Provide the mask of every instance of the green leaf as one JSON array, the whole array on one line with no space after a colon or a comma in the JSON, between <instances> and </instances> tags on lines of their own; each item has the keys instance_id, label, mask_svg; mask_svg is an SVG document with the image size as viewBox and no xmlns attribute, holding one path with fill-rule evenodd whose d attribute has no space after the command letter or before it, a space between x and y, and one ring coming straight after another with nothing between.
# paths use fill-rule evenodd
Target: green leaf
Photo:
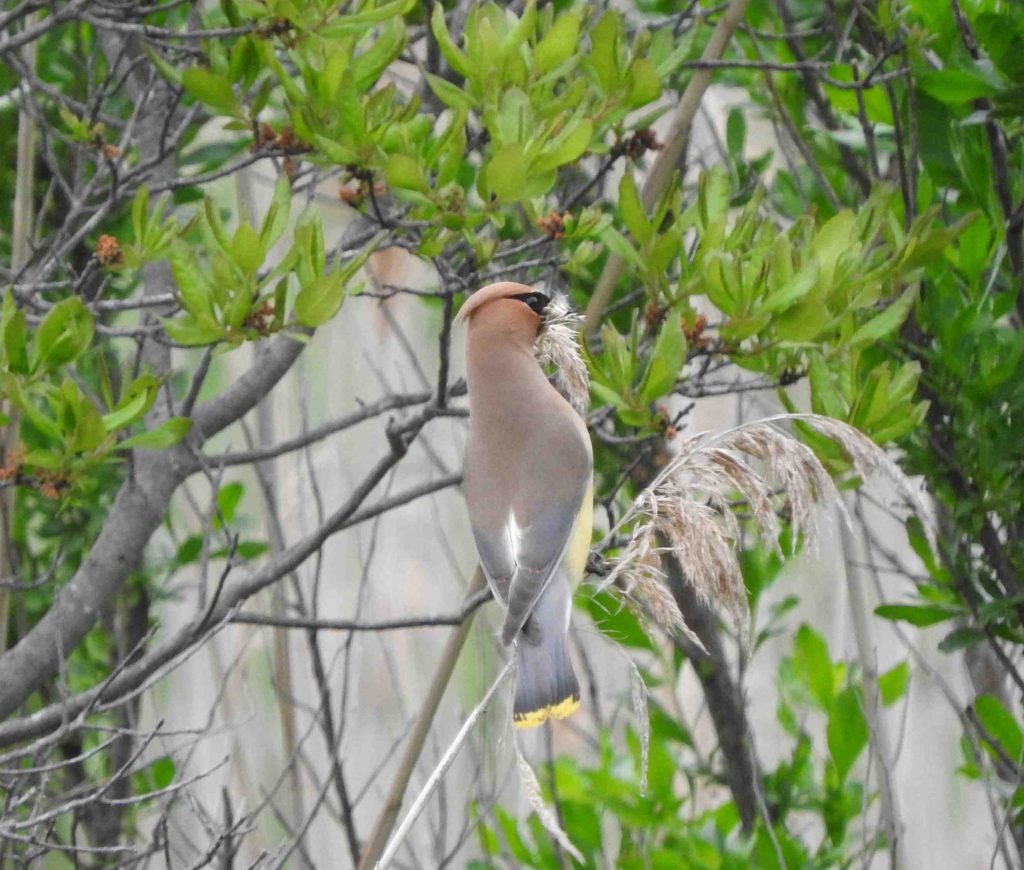
<instances>
[{"instance_id":1,"label":"green leaf","mask_svg":"<svg viewBox=\"0 0 1024 870\"><path fill-rule=\"evenodd\" d=\"M240 113L238 102L234 93L231 81L226 77L215 73L202 67L194 67L185 71L182 75L182 84L187 92L200 101L224 114L231 115L236 115Z\"/></svg>"},{"instance_id":2,"label":"green leaf","mask_svg":"<svg viewBox=\"0 0 1024 870\"><path fill-rule=\"evenodd\" d=\"M539 73L544 74L565 62L577 53L579 41L580 19L574 12L568 12L558 17L548 32L540 41L534 50L534 65Z\"/></svg>"},{"instance_id":3,"label":"green leaf","mask_svg":"<svg viewBox=\"0 0 1024 870\"><path fill-rule=\"evenodd\" d=\"M327 322L337 313L343 301L345 290L343 276L337 273L317 277L302 288L296 298L293 309L296 322L310 328L316 328Z\"/></svg>"},{"instance_id":4,"label":"green leaf","mask_svg":"<svg viewBox=\"0 0 1024 870\"><path fill-rule=\"evenodd\" d=\"M194 535L185 539L179 547L174 558L176 562L182 565L193 563L198 561L202 553L203 543L203 537L199 535Z\"/></svg>"},{"instance_id":5,"label":"green leaf","mask_svg":"<svg viewBox=\"0 0 1024 870\"><path fill-rule=\"evenodd\" d=\"M206 222L212 233L216 242L225 253L229 253L230 247L230 240L218 209L211 198L207 197L203 200L204 213L206 218ZM184 247L191 252L191 248Z\"/></svg>"},{"instance_id":6,"label":"green leaf","mask_svg":"<svg viewBox=\"0 0 1024 870\"><path fill-rule=\"evenodd\" d=\"M600 235L601 240L611 252L633 264L638 269L643 270L646 265L640 255L630 242L615 228L609 226L602 231Z\"/></svg>"},{"instance_id":7,"label":"green leaf","mask_svg":"<svg viewBox=\"0 0 1024 870\"><path fill-rule=\"evenodd\" d=\"M916 86L932 97L946 104L959 107L981 97L992 96L995 91L993 84L980 74L972 71L952 69L928 70L915 76Z\"/></svg>"},{"instance_id":8,"label":"green leaf","mask_svg":"<svg viewBox=\"0 0 1024 870\"><path fill-rule=\"evenodd\" d=\"M687 351L687 344L680 317L670 308L666 321L662 326L652 350L650 360L638 393L642 402L649 403L672 389L686 361Z\"/></svg>"},{"instance_id":9,"label":"green leaf","mask_svg":"<svg viewBox=\"0 0 1024 870\"><path fill-rule=\"evenodd\" d=\"M350 69L351 55L350 50L341 50L328 53L321 71L310 83L312 87L307 86L307 90L312 90L316 95L318 102L326 103L337 98L342 79L346 71ZM355 82L353 73L353 86Z\"/></svg>"},{"instance_id":10,"label":"green leaf","mask_svg":"<svg viewBox=\"0 0 1024 870\"><path fill-rule=\"evenodd\" d=\"M267 552L269 548L266 542L259 541L240 541L236 548L236 553L239 557L250 560L255 559Z\"/></svg>"},{"instance_id":11,"label":"green leaf","mask_svg":"<svg viewBox=\"0 0 1024 870\"><path fill-rule=\"evenodd\" d=\"M212 344L222 339L225 333L224 328L215 322L208 320L200 320L190 314L180 318L163 320L163 326L169 338L180 345L189 346L199 346Z\"/></svg>"},{"instance_id":12,"label":"green leaf","mask_svg":"<svg viewBox=\"0 0 1024 870\"><path fill-rule=\"evenodd\" d=\"M1010 759L1019 764L1024 760L1024 733L1013 714L1009 712L999 699L991 695L979 695L974 701L974 711L984 728ZM983 739L989 739L983 735Z\"/></svg>"},{"instance_id":13,"label":"green leaf","mask_svg":"<svg viewBox=\"0 0 1024 870\"><path fill-rule=\"evenodd\" d=\"M193 422L189 419L184 417L171 417L155 429L144 432L123 441L119 444L119 448L166 449L180 442L190 431Z\"/></svg>"},{"instance_id":14,"label":"green leaf","mask_svg":"<svg viewBox=\"0 0 1024 870\"><path fill-rule=\"evenodd\" d=\"M640 625L635 615L614 595L607 591L591 594L581 591L576 594L576 602L590 614L595 626L603 633L620 645L649 650L653 649L650 637Z\"/></svg>"},{"instance_id":15,"label":"green leaf","mask_svg":"<svg viewBox=\"0 0 1024 870\"><path fill-rule=\"evenodd\" d=\"M502 53L507 56L518 49L527 39L533 36L536 30L537 15L536 10L536 0L526 0L522 14L511 30L504 39L501 46Z\"/></svg>"},{"instance_id":16,"label":"green leaf","mask_svg":"<svg viewBox=\"0 0 1024 870\"><path fill-rule=\"evenodd\" d=\"M331 161L340 165L345 165L353 163L356 158L355 152L347 146L337 142L330 138L316 132L312 137L312 142L319 150L325 156Z\"/></svg>"},{"instance_id":17,"label":"green leaf","mask_svg":"<svg viewBox=\"0 0 1024 870\"><path fill-rule=\"evenodd\" d=\"M834 670L826 642L820 635L807 625L802 625L797 632L794 643L793 667L812 697L822 709L828 710L832 704L835 688Z\"/></svg>"},{"instance_id":18,"label":"green leaf","mask_svg":"<svg viewBox=\"0 0 1024 870\"><path fill-rule=\"evenodd\" d=\"M527 195L526 189L527 173L528 169L522 146L513 142L500 147L490 159L485 170L486 183L488 190L500 200L509 203L519 201Z\"/></svg>"},{"instance_id":19,"label":"green leaf","mask_svg":"<svg viewBox=\"0 0 1024 870\"><path fill-rule=\"evenodd\" d=\"M213 299L210 286L196 258L193 248L184 244L173 246L169 257L172 275L178 288L178 294L185 309L197 318L213 320Z\"/></svg>"},{"instance_id":20,"label":"green leaf","mask_svg":"<svg viewBox=\"0 0 1024 870\"><path fill-rule=\"evenodd\" d=\"M463 51L459 48L451 37L447 27L443 6L439 3L435 3L431 16L431 28L442 55L450 67L463 78L469 78L471 71L469 60ZM444 99L439 93L439 98Z\"/></svg>"},{"instance_id":21,"label":"green leaf","mask_svg":"<svg viewBox=\"0 0 1024 870\"><path fill-rule=\"evenodd\" d=\"M235 330L240 329L251 311L256 289L248 282L233 288L230 299L223 312L223 324Z\"/></svg>"},{"instance_id":22,"label":"green leaf","mask_svg":"<svg viewBox=\"0 0 1024 870\"><path fill-rule=\"evenodd\" d=\"M546 147L542 155L531 164L530 169L531 174L538 174L546 172L577 160L585 153L591 142L593 135L594 125L590 119L585 118L577 123L568 125L565 130Z\"/></svg>"},{"instance_id":23,"label":"green leaf","mask_svg":"<svg viewBox=\"0 0 1024 870\"><path fill-rule=\"evenodd\" d=\"M820 357L814 357L811 361L808 368L808 375L814 407L829 416L839 419L846 419L848 409L845 400L826 361Z\"/></svg>"},{"instance_id":24,"label":"green leaf","mask_svg":"<svg viewBox=\"0 0 1024 870\"><path fill-rule=\"evenodd\" d=\"M148 45L143 42L140 46L143 51L149 60L163 77L175 85L180 87L182 84L182 72L176 65L167 61L159 52L155 51Z\"/></svg>"},{"instance_id":25,"label":"green leaf","mask_svg":"<svg viewBox=\"0 0 1024 870\"><path fill-rule=\"evenodd\" d=\"M729 155L735 160L742 160L744 156L744 149L746 138L746 127L744 113L742 107L734 107L728 114L726 130L726 142Z\"/></svg>"},{"instance_id":26,"label":"green leaf","mask_svg":"<svg viewBox=\"0 0 1024 870\"><path fill-rule=\"evenodd\" d=\"M869 730L862 711L858 692L852 687L848 687L837 695L830 711L826 730L828 746L841 780L845 780L850 769L867 744L869 737Z\"/></svg>"},{"instance_id":27,"label":"green leaf","mask_svg":"<svg viewBox=\"0 0 1024 870\"><path fill-rule=\"evenodd\" d=\"M360 142L366 138L367 133L364 109L357 91L353 75L351 70L346 70L342 77L337 96L337 115L341 130L355 141Z\"/></svg>"},{"instance_id":28,"label":"green leaf","mask_svg":"<svg viewBox=\"0 0 1024 870\"><path fill-rule=\"evenodd\" d=\"M631 173L627 172L622 177L619 187L619 210L626 227L640 245L646 245L654 235L654 228L645 214L636 185Z\"/></svg>"},{"instance_id":29,"label":"green leaf","mask_svg":"<svg viewBox=\"0 0 1024 870\"><path fill-rule=\"evenodd\" d=\"M217 494L217 500L219 515L215 516L215 527L220 528L222 523L225 525L234 522L237 508L244 494L245 489L243 483L235 481L221 487Z\"/></svg>"},{"instance_id":30,"label":"green leaf","mask_svg":"<svg viewBox=\"0 0 1024 870\"><path fill-rule=\"evenodd\" d=\"M607 11L591 32L591 49L590 60L602 89L607 93L616 89L620 83L618 50L621 29L619 15L613 11Z\"/></svg>"},{"instance_id":31,"label":"green leaf","mask_svg":"<svg viewBox=\"0 0 1024 870\"><path fill-rule=\"evenodd\" d=\"M645 58L640 57L634 60L631 69L631 83L626 103L629 108L634 109L657 100L661 95L662 90L660 80L651 63Z\"/></svg>"},{"instance_id":32,"label":"green leaf","mask_svg":"<svg viewBox=\"0 0 1024 870\"><path fill-rule=\"evenodd\" d=\"M242 22L235 0L220 0L219 4L221 9L229 23L233 27L241 26Z\"/></svg>"},{"instance_id":33,"label":"green leaf","mask_svg":"<svg viewBox=\"0 0 1024 870\"><path fill-rule=\"evenodd\" d=\"M29 374L29 364L27 352L27 335L26 316L23 310L17 307L14 300L12 292L9 288L4 297L2 322L3 326L2 335L3 351L7 369L14 374Z\"/></svg>"},{"instance_id":34,"label":"green leaf","mask_svg":"<svg viewBox=\"0 0 1024 870\"><path fill-rule=\"evenodd\" d=\"M947 634L937 646L940 651L947 654L964 649L984 641L985 637L984 632L978 629L969 627L960 627Z\"/></svg>"},{"instance_id":35,"label":"green leaf","mask_svg":"<svg viewBox=\"0 0 1024 870\"><path fill-rule=\"evenodd\" d=\"M385 168L385 177L389 185L395 188L414 190L424 193L428 191L429 187L420 162L411 156L396 153L390 156Z\"/></svg>"},{"instance_id":36,"label":"green leaf","mask_svg":"<svg viewBox=\"0 0 1024 870\"><path fill-rule=\"evenodd\" d=\"M231 80L239 83L242 91L246 91L254 82L261 69L260 56L252 37L245 36L237 41L231 51L230 58L230 76Z\"/></svg>"},{"instance_id":37,"label":"green leaf","mask_svg":"<svg viewBox=\"0 0 1024 870\"><path fill-rule=\"evenodd\" d=\"M433 92L445 105L455 110L467 111L474 107L473 99L466 92L455 85L440 77L430 73L424 73L428 84Z\"/></svg>"},{"instance_id":38,"label":"green leaf","mask_svg":"<svg viewBox=\"0 0 1024 870\"><path fill-rule=\"evenodd\" d=\"M774 289L765 296L758 310L770 313L784 311L804 298L815 285L819 274L818 264L813 260L809 260L798 272L782 285Z\"/></svg>"},{"instance_id":39,"label":"green leaf","mask_svg":"<svg viewBox=\"0 0 1024 870\"><path fill-rule=\"evenodd\" d=\"M154 787L158 790L164 789L171 785L175 776L176 768L172 759L168 755L154 761L150 767L150 771Z\"/></svg>"},{"instance_id":40,"label":"green leaf","mask_svg":"<svg viewBox=\"0 0 1024 870\"><path fill-rule=\"evenodd\" d=\"M61 438L61 433L50 417L40 412L27 398L22 391L20 379L8 372L0 370L0 394L7 398L11 404L20 409L36 428L51 440L60 442Z\"/></svg>"},{"instance_id":41,"label":"green leaf","mask_svg":"<svg viewBox=\"0 0 1024 870\"><path fill-rule=\"evenodd\" d=\"M265 251L261 243L260 236L250 224L244 222L239 224L231 241L230 252L233 259L242 270L254 274L262 264L265 257Z\"/></svg>"},{"instance_id":42,"label":"green leaf","mask_svg":"<svg viewBox=\"0 0 1024 870\"><path fill-rule=\"evenodd\" d=\"M92 341L94 327L92 315L79 297L70 297L57 303L45 316L35 335L35 363L32 367L33 371L40 366L51 371L72 362L86 350Z\"/></svg>"},{"instance_id":43,"label":"green leaf","mask_svg":"<svg viewBox=\"0 0 1024 870\"><path fill-rule=\"evenodd\" d=\"M917 516L910 516L906 522L906 529L909 544L931 575L936 576L940 570L936 560L923 524Z\"/></svg>"},{"instance_id":44,"label":"green leaf","mask_svg":"<svg viewBox=\"0 0 1024 870\"><path fill-rule=\"evenodd\" d=\"M849 340L849 346L854 348L881 340L892 333L901 326L908 316L916 298L917 293L916 288L910 288L879 314L858 328Z\"/></svg>"},{"instance_id":45,"label":"green leaf","mask_svg":"<svg viewBox=\"0 0 1024 870\"><path fill-rule=\"evenodd\" d=\"M383 26L378 37L371 47L354 60L353 69L354 82L358 92L363 93L377 83L384 71L401 53L406 41L406 28L400 19L392 19Z\"/></svg>"},{"instance_id":46,"label":"green leaf","mask_svg":"<svg viewBox=\"0 0 1024 870\"><path fill-rule=\"evenodd\" d=\"M333 38L354 33L363 33L370 29L370 25L376 24L405 15L415 4L416 0L394 0L379 5L367 4L362 4L365 8L361 12L342 15L333 18L329 24L318 29L318 36L326 38ZM290 2L285 8L296 8ZM299 4L297 8L302 8L303 4Z\"/></svg>"},{"instance_id":47,"label":"green leaf","mask_svg":"<svg viewBox=\"0 0 1024 870\"><path fill-rule=\"evenodd\" d=\"M86 453L95 450L108 435L99 412L90 399L84 396L72 380L68 379L64 382L63 389L67 409L74 415L74 425L69 445L70 449L74 452Z\"/></svg>"},{"instance_id":48,"label":"green leaf","mask_svg":"<svg viewBox=\"0 0 1024 870\"><path fill-rule=\"evenodd\" d=\"M268 251L280 238L287 226L290 215L291 203L291 181L287 174L283 172L278 175L271 204L264 218L260 232L260 245L264 252Z\"/></svg>"},{"instance_id":49,"label":"green leaf","mask_svg":"<svg viewBox=\"0 0 1024 870\"><path fill-rule=\"evenodd\" d=\"M882 702L886 706L890 706L905 695L909 681L909 664L905 661L898 664L883 674L877 679Z\"/></svg>"},{"instance_id":50,"label":"green leaf","mask_svg":"<svg viewBox=\"0 0 1024 870\"><path fill-rule=\"evenodd\" d=\"M137 420L147 411L155 397L155 392L144 389L132 392L123 399L115 410L103 416L102 420L107 432L112 432L129 425Z\"/></svg>"},{"instance_id":51,"label":"green leaf","mask_svg":"<svg viewBox=\"0 0 1024 870\"><path fill-rule=\"evenodd\" d=\"M878 606L874 612L877 616L893 621L903 621L919 627L925 627L943 622L957 616L958 612L945 607L901 604L892 604Z\"/></svg>"}]
</instances>

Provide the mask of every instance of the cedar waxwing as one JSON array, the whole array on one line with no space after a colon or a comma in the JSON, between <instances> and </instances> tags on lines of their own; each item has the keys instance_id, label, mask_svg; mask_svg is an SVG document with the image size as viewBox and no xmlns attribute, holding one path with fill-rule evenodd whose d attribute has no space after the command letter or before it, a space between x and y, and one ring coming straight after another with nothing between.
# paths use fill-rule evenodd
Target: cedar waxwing
<instances>
[{"instance_id":1,"label":"cedar waxwing","mask_svg":"<svg viewBox=\"0 0 1024 870\"><path fill-rule=\"evenodd\" d=\"M466 356L471 426L465 451L464 487L473 533L484 572L495 597L507 607L501 637L506 645L516 641L517 681L513 712L514 724L526 728L573 713L579 706L579 686L568 655L567 643L573 591L585 572L592 531L592 449L584 422L546 377L533 352L549 298L528 286L504 281L483 288L471 296L460 311L459 319L468 321Z\"/></svg>"}]
</instances>

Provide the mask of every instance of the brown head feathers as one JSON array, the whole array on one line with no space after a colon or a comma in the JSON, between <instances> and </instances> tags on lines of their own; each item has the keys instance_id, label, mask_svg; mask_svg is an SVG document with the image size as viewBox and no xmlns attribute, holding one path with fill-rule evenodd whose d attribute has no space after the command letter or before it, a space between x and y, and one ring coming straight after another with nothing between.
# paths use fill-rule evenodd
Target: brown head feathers
<instances>
[{"instance_id":1,"label":"brown head feathers","mask_svg":"<svg viewBox=\"0 0 1024 870\"><path fill-rule=\"evenodd\" d=\"M498 282L484 287L474 293L463 305L458 314L457 321L467 321L478 310L489 303L498 300L506 299L515 300L523 304L539 318L543 316L544 310L550 302L549 297L530 286L514 282Z\"/></svg>"}]
</instances>

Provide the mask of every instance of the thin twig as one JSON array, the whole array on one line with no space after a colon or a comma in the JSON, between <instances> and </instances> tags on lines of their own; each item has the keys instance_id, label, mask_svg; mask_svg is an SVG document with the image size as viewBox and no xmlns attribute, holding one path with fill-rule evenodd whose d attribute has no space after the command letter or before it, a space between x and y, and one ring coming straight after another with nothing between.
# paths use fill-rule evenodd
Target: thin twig
<instances>
[{"instance_id":1,"label":"thin twig","mask_svg":"<svg viewBox=\"0 0 1024 870\"><path fill-rule=\"evenodd\" d=\"M389 620L369 621L338 619L316 619L300 617L275 616L242 611L231 616L230 622L294 629L363 632L387 631L412 628L452 626L460 625L483 604L491 599L491 590L486 588L467 598L460 609L451 613L431 616L397 618Z\"/></svg>"}]
</instances>

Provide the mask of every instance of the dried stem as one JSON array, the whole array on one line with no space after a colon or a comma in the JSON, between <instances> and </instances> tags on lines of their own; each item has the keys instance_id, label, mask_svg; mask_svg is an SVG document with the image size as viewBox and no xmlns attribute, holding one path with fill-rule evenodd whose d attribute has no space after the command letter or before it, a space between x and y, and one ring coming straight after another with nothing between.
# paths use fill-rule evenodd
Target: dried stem
<instances>
[{"instance_id":1,"label":"dried stem","mask_svg":"<svg viewBox=\"0 0 1024 870\"><path fill-rule=\"evenodd\" d=\"M394 834L379 852L380 858L370 848L379 840L383 840L390 831L401 807L401 799L406 789L422 743L413 758L411 750L422 730L424 740L436 707L436 702L425 717L435 694L438 702L451 678L451 672L469 633L468 620L452 637L442 656L408 748L402 759L399 775L392 786L385 808L359 866L381 868L388 867L434 791L458 754L477 721L498 690L515 668L515 657L510 658L486 693L469 714L452 743L447 748ZM477 571L473 578L482 583L482 571ZM426 718L425 727L419 728Z\"/></svg>"}]
</instances>

